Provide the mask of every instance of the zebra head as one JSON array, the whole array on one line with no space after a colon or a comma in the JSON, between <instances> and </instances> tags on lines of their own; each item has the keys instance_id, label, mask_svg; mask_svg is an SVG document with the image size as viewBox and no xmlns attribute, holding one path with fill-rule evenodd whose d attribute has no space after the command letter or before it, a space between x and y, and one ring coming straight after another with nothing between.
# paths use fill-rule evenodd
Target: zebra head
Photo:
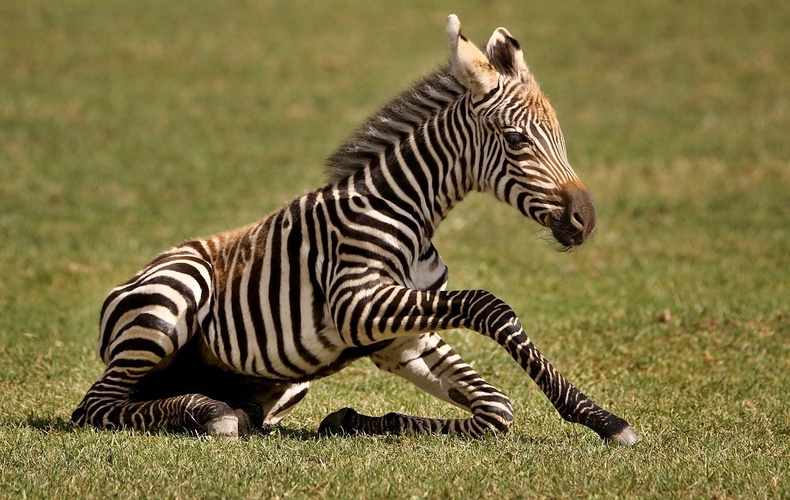
<instances>
[{"instance_id":1,"label":"zebra head","mask_svg":"<svg viewBox=\"0 0 790 500\"><path fill-rule=\"evenodd\" d=\"M565 247L581 245L595 228L595 211L590 195L569 164L563 136L554 111L526 64L519 44L505 28L498 28L491 37L484 53L462 35L458 18L452 14L448 19L447 30L450 46L450 61L452 74L468 91L470 121L477 136L473 138L472 167L478 190L490 192L499 199L515 207L525 215L550 228L555 239Z\"/></svg>"}]
</instances>

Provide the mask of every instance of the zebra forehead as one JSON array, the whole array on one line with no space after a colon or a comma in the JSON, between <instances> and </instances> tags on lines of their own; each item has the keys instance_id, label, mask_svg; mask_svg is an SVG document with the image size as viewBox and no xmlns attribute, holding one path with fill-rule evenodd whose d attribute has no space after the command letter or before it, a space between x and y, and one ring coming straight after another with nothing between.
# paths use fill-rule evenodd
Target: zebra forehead
<instances>
[{"instance_id":1,"label":"zebra forehead","mask_svg":"<svg viewBox=\"0 0 790 500\"><path fill-rule=\"evenodd\" d=\"M546 95L541 92L535 94L533 103L530 107L533 111L534 120L550 129L559 128L559 123L557 119L556 114Z\"/></svg>"},{"instance_id":2,"label":"zebra forehead","mask_svg":"<svg viewBox=\"0 0 790 500\"><path fill-rule=\"evenodd\" d=\"M513 123L524 122L536 123L550 130L559 130L559 124L556 114L546 95L539 90L534 90L530 92L525 91L519 92L514 92L512 98L506 106L506 111L504 115L504 121Z\"/></svg>"}]
</instances>

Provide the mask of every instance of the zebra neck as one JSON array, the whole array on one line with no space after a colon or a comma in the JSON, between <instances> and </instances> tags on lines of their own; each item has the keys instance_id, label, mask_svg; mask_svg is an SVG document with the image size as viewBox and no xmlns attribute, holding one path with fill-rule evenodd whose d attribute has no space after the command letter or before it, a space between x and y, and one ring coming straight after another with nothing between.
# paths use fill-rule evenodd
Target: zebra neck
<instances>
[{"instance_id":1,"label":"zebra neck","mask_svg":"<svg viewBox=\"0 0 790 500\"><path fill-rule=\"evenodd\" d=\"M466 91L447 68L442 68L399 95L375 114L332 155L327 160L330 183L342 189L352 189L358 192L372 195L413 219L428 238L454 205L465 197L476 185L470 173L474 122L468 118L470 113Z\"/></svg>"},{"instance_id":2,"label":"zebra neck","mask_svg":"<svg viewBox=\"0 0 790 500\"><path fill-rule=\"evenodd\" d=\"M418 226L423 236L430 240L437 227L455 205L474 189L474 180L468 171L469 159L465 156L470 148L463 146L462 134L453 132L452 117L439 115L432 120L423 124L393 141L392 147L381 153L377 161L371 162L348 179L348 188L353 191L378 198L394 210L408 215ZM444 130L444 137L439 138L437 130ZM442 119L449 123L436 126Z\"/></svg>"}]
</instances>

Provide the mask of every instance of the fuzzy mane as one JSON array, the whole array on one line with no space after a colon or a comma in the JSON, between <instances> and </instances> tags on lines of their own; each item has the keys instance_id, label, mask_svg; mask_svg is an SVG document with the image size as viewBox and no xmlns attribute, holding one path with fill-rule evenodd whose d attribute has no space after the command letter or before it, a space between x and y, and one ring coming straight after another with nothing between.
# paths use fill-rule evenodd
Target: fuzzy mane
<instances>
[{"instance_id":1,"label":"fuzzy mane","mask_svg":"<svg viewBox=\"0 0 790 500\"><path fill-rule=\"evenodd\" d=\"M350 177L359 170L378 160L379 155L400 138L406 136L432 115L458 98L466 90L455 78L447 67L443 67L414 84L411 88L403 92L381 108L353 133L346 140L326 161L328 181L334 183Z\"/></svg>"}]
</instances>

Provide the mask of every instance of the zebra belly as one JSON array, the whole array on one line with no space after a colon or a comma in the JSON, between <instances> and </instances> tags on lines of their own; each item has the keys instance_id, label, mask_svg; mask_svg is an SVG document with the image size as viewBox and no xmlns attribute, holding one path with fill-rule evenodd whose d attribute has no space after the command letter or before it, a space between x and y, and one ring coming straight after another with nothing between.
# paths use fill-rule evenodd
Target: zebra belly
<instances>
[{"instance_id":1,"label":"zebra belly","mask_svg":"<svg viewBox=\"0 0 790 500\"><path fill-rule=\"evenodd\" d=\"M235 303L224 304L220 301L215 305L208 329L203 335L202 359L206 365L214 364L224 369L277 382L293 382L306 381L326 376L338 371L357 359L368 355L386 346L389 342L363 347L349 347L343 343L337 331L332 325L329 311L325 308L319 313L314 312L314 301L309 286L304 286L303 295L298 307L293 303L289 306L277 301L273 301L278 307L252 309L249 305L241 315ZM292 328L299 325L297 331ZM252 319L257 314L258 320Z\"/></svg>"},{"instance_id":2,"label":"zebra belly","mask_svg":"<svg viewBox=\"0 0 790 500\"><path fill-rule=\"evenodd\" d=\"M265 335L263 343L250 346L251 354L244 359L239 355L230 355L218 348L217 335L210 332L202 343L201 359L204 365L222 369L275 382L302 382L324 377L341 370L359 358L366 357L390 344L390 340L363 347L348 347L340 343L340 339L335 329L326 329L321 332L303 332L295 338L286 339L284 334ZM237 342L243 342L250 338L240 338ZM296 344L302 344L301 350L296 348ZM300 351L305 348L309 354Z\"/></svg>"},{"instance_id":3,"label":"zebra belly","mask_svg":"<svg viewBox=\"0 0 790 500\"><path fill-rule=\"evenodd\" d=\"M131 395L132 400L146 401L193 393L201 394L221 401L244 401L250 399L252 395L268 393L279 385L275 382L264 378L251 376L230 370L209 354L201 337L197 336L145 376L135 386Z\"/></svg>"}]
</instances>

